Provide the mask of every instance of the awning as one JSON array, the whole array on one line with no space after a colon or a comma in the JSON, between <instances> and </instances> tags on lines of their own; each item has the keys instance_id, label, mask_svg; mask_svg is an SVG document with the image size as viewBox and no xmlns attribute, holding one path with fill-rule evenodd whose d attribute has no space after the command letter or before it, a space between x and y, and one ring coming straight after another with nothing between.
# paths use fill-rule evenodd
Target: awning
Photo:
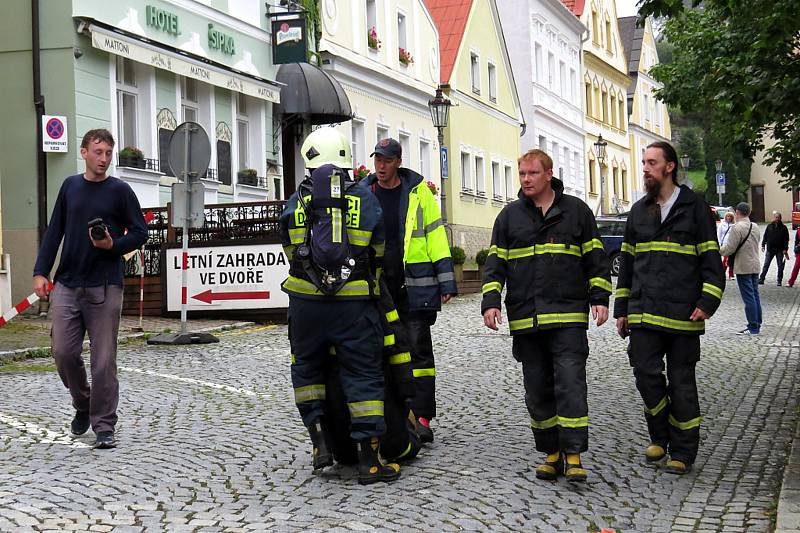
<instances>
[{"instance_id":1,"label":"awning","mask_svg":"<svg viewBox=\"0 0 800 533\"><path fill-rule=\"evenodd\" d=\"M223 88L275 103L280 101L280 84L266 80L260 80L210 65L186 55L180 54L92 24L89 28L92 35L92 44L95 48L183 76L191 78Z\"/></svg>"},{"instance_id":2,"label":"awning","mask_svg":"<svg viewBox=\"0 0 800 533\"><path fill-rule=\"evenodd\" d=\"M321 69L308 63L292 63L280 65L276 76L277 82L285 85L281 88L280 104L276 108L276 112L282 114L297 114L306 116L312 125L344 122L352 119L352 113L349 99L338 81Z\"/></svg>"}]
</instances>

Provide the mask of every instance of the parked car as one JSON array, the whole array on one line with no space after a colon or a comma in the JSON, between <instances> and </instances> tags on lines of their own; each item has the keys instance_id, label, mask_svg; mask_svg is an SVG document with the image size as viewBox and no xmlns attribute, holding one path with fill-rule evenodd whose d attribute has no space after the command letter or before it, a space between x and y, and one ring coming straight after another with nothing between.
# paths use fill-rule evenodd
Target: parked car
<instances>
[{"instance_id":1,"label":"parked car","mask_svg":"<svg viewBox=\"0 0 800 533\"><path fill-rule=\"evenodd\" d=\"M728 211L732 211L734 209L731 207L715 206L711 205L710 208L716 224L719 224L723 220L725 215Z\"/></svg>"},{"instance_id":2,"label":"parked car","mask_svg":"<svg viewBox=\"0 0 800 533\"><path fill-rule=\"evenodd\" d=\"M620 265L620 256L621 250L627 218L627 213L624 214L611 216L599 216L596 220L598 228L604 248L610 259L611 265L611 276L618 276Z\"/></svg>"},{"instance_id":3,"label":"parked car","mask_svg":"<svg viewBox=\"0 0 800 533\"><path fill-rule=\"evenodd\" d=\"M796 202L793 206L793 211L792 209L791 217L792 229L795 230L800 226L800 202Z\"/></svg>"}]
</instances>

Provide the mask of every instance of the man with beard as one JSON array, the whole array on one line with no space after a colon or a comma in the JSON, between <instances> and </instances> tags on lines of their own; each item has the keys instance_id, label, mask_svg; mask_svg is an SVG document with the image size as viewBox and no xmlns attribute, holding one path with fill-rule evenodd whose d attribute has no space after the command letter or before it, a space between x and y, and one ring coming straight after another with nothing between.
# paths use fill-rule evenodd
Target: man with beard
<instances>
[{"instance_id":1,"label":"man with beard","mask_svg":"<svg viewBox=\"0 0 800 533\"><path fill-rule=\"evenodd\" d=\"M647 463L661 462L669 451L670 460L666 462L666 471L673 474L684 474L690 471L697 454L699 443L700 410L695 375L695 366L700 356L700 336L704 331L704 323L720 305L725 282L714 225L708 205L685 185L679 186L676 179L677 155L670 143L656 142L647 147L643 160L646 196L635 203L627 220L614 308L618 332L624 338L630 335L628 353L638 389L644 402L650 442L645 452ZM666 354L668 386L663 372Z\"/></svg>"}]
</instances>

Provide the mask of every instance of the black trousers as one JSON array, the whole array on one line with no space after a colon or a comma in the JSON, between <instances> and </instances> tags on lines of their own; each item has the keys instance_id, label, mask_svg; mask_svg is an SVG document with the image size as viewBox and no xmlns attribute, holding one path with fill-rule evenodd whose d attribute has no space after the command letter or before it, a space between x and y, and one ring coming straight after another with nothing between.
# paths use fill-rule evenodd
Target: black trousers
<instances>
[{"instance_id":1,"label":"black trousers","mask_svg":"<svg viewBox=\"0 0 800 533\"><path fill-rule=\"evenodd\" d=\"M586 363L588 356L588 345L586 329L578 327L569 327L513 336L513 353L516 360L522 362L526 405L528 409L537 450L549 454L561 451L568 453L579 453L588 450L588 414L586 372Z\"/></svg>"},{"instance_id":2,"label":"black trousers","mask_svg":"<svg viewBox=\"0 0 800 533\"><path fill-rule=\"evenodd\" d=\"M421 311L407 312L399 311L400 319L407 332L411 351L412 363L416 392L412 402L412 408L416 416L431 419L436 416L436 403L435 396L436 372L431 333L431 326L435 323L437 315L435 311Z\"/></svg>"},{"instance_id":3,"label":"black trousers","mask_svg":"<svg viewBox=\"0 0 800 533\"><path fill-rule=\"evenodd\" d=\"M631 329L628 351L637 386L645 405L645 416L651 441L668 449L672 459L693 463L697 455L699 444L700 410L695 375L695 367L700 355L700 335L689 335L675 334L641 328ZM665 354L667 377L664 376L664 358Z\"/></svg>"},{"instance_id":4,"label":"black trousers","mask_svg":"<svg viewBox=\"0 0 800 533\"><path fill-rule=\"evenodd\" d=\"M784 274L785 260L782 250L774 251L767 248L765 254L765 258L762 270L760 275L759 280L763 282L770 268L773 258L775 259L778 267L777 280L778 283L782 283L783 275Z\"/></svg>"}]
</instances>

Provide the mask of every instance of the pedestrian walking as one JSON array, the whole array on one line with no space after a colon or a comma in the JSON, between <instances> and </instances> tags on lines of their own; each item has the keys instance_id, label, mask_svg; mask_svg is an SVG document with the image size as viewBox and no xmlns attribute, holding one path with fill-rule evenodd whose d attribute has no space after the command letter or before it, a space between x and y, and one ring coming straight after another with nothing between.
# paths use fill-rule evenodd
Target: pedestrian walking
<instances>
[{"instance_id":1,"label":"pedestrian walking","mask_svg":"<svg viewBox=\"0 0 800 533\"><path fill-rule=\"evenodd\" d=\"M758 283L764 285L766 275L771 265L772 259L775 258L778 267L777 280L777 286L781 286L783 277L785 262L789 257L788 253L789 237L788 230L782 221L781 212L773 211L773 220L766 228L761 244L762 250L766 253L763 268L760 275Z\"/></svg>"},{"instance_id":2,"label":"pedestrian walking","mask_svg":"<svg viewBox=\"0 0 800 533\"><path fill-rule=\"evenodd\" d=\"M110 132L104 129L93 129L85 133L80 146L80 154L85 163L85 173L68 177L62 184L34 266L33 285L38 297L50 300L52 351L60 378L70 393L75 414L71 424L71 433L82 436L90 427L96 433L96 448L112 448L116 446L115 431L119 393L116 361L117 341L123 294L123 269L122 256L141 247L147 241L147 228L136 195L127 183L106 173L112 161L115 142ZM86 332L90 340L91 387L81 353ZM54 277L53 290L49 291L49 277L60 245L61 249L60 261Z\"/></svg>"},{"instance_id":3,"label":"pedestrian walking","mask_svg":"<svg viewBox=\"0 0 800 533\"><path fill-rule=\"evenodd\" d=\"M366 182L377 197L382 208L386 232L386 249L383 266L389 289L409 338L416 389L411 408L417 418L419 434L423 442L433 442L433 432L429 422L436 416L436 369L431 334L431 329L443 304L458 293L447 235L438 205L423 176L402 166L402 147L395 139L387 138L378 142L373 153L375 172L366 178Z\"/></svg>"},{"instance_id":4,"label":"pedestrian walking","mask_svg":"<svg viewBox=\"0 0 800 533\"><path fill-rule=\"evenodd\" d=\"M730 233L729 238L719 251L723 254L730 256L730 261L734 263L737 282L744 307L747 324L745 328L736 333L742 335L759 335L762 323L762 310L759 292L758 274L760 266L759 242L761 238L760 231L757 224L751 222L749 218L751 211L749 204L742 202L736 206L735 216L737 221Z\"/></svg>"},{"instance_id":5,"label":"pedestrian walking","mask_svg":"<svg viewBox=\"0 0 800 533\"><path fill-rule=\"evenodd\" d=\"M377 280L383 254L384 238L380 207L376 198L367 188L352 181L347 173L353 167L349 140L332 128L314 130L304 141L301 151L311 175L290 198L280 218L281 243L290 262L289 274L281 289L289 295L289 336L292 355L291 373L296 405L312 441L312 462L315 472L333 464L325 411L326 389L326 363L332 347L338 360L340 381L350 416L350 437L358 443L358 481L362 484L396 480L400 475L400 467L393 463L386 464L380 454L380 437L385 433L383 355L384 335L378 303L379 291Z\"/></svg>"},{"instance_id":6,"label":"pedestrian walking","mask_svg":"<svg viewBox=\"0 0 800 533\"><path fill-rule=\"evenodd\" d=\"M796 231L794 241L794 246L793 250L795 255L795 259L791 275L788 284L789 287L793 287L796 281L798 275L798 271L800 271L800 226Z\"/></svg>"},{"instance_id":7,"label":"pedestrian walking","mask_svg":"<svg viewBox=\"0 0 800 533\"><path fill-rule=\"evenodd\" d=\"M553 160L543 151L533 148L518 159L520 189L517 200L504 207L494 223L491 245L483 279L481 312L486 326L494 331L502 321L501 295L504 285L507 291L505 303L513 342L513 357L522 364L525 397L537 450L546 454L546 460L536 468L536 478L552 480L563 474L571 482L585 481L587 474L581 463L580 454L588 450L588 416L586 370L588 354L587 330L590 310L597 325L602 325L608 319L608 304L611 288L609 258L605 252L592 211L582 200L564 193L563 183L553 176Z\"/></svg>"},{"instance_id":8,"label":"pedestrian walking","mask_svg":"<svg viewBox=\"0 0 800 533\"><path fill-rule=\"evenodd\" d=\"M694 366L700 358L700 335L704 332L705 321L711 317L720 305L725 283L715 228L708 205L689 188L677 182L677 153L668 142L656 142L648 145L643 158L645 196L633 205L626 223L614 310L618 332L624 338L630 335L628 352L637 387L643 399L650 440L645 452L647 462L660 462L669 453L670 457L665 466L667 473L684 474L690 471L698 453L701 418ZM663 375L665 355L667 378Z\"/></svg>"},{"instance_id":9,"label":"pedestrian walking","mask_svg":"<svg viewBox=\"0 0 800 533\"><path fill-rule=\"evenodd\" d=\"M723 221L721 221L717 229L718 235L718 241L721 248L727 240L731 229L735 223L734 217L734 213L730 211L725 213ZM729 261L727 256L722 256L723 268L728 273L728 279L734 279L733 263Z\"/></svg>"}]
</instances>

